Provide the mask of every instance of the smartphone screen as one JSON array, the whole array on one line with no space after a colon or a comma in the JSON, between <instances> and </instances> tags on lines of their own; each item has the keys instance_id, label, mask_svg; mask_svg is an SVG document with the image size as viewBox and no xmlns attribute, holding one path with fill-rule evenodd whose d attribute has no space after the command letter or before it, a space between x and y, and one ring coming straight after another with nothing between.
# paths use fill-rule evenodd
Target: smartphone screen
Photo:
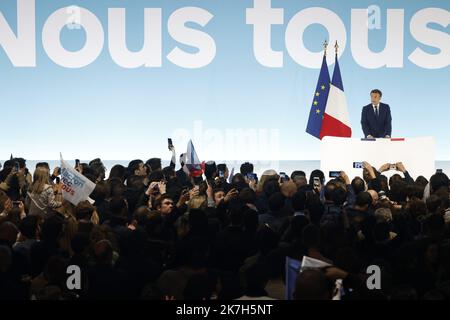
<instances>
[{"instance_id":1,"label":"smartphone screen","mask_svg":"<svg viewBox=\"0 0 450 320\"><path fill-rule=\"evenodd\" d=\"M436 173L443 173L443 169L438 169L437 168Z\"/></svg>"},{"instance_id":2,"label":"smartphone screen","mask_svg":"<svg viewBox=\"0 0 450 320\"><path fill-rule=\"evenodd\" d=\"M171 138L168 138L168 147L170 151L173 147L173 143Z\"/></svg>"},{"instance_id":3,"label":"smartphone screen","mask_svg":"<svg viewBox=\"0 0 450 320\"><path fill-rule=\"evenodd\" d=\"M220 178L224 178L224 172L223 171L219 171L219 176Z\"/></svg>"},{"instance_id":4,"label":"smartphone screen","mask_svg":"<svg viewBox=\"0 0 450 320\"><path fill-rule=\"evenodd\" d=\"M364 167L362 162L353 162L353 168L358 169L363 169Z\"/></svg>"},{"instance_id":5,"label":"smartphone screen","mask_svg":"<svg viewBox=\"0 0 450 320\"><path fill-rule=\"evenodd\" d=\"M332 178L336 178L340 176L340 171L330 171L329 173L329 177Z\"/></svg>"}]
</instances>

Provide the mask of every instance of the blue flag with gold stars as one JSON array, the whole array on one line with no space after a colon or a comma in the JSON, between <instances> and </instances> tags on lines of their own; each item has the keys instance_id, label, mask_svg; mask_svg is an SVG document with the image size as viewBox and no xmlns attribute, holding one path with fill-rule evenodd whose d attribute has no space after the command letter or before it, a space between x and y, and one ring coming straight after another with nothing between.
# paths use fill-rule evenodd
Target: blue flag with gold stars
<instances>
[{"instance_id":1,"label":"blue flag with gold stars","mask_svg":"<svg viewBox=\"0 0 450 320\"><path fill-rule=\"evenodd\" d=\"M324 55L321 69L312 105L306 130L306 132L319 139L321 133L322 123L328 98L330 86L330 76L326 59L326 56Z\"/></svg>"}]
</instances>

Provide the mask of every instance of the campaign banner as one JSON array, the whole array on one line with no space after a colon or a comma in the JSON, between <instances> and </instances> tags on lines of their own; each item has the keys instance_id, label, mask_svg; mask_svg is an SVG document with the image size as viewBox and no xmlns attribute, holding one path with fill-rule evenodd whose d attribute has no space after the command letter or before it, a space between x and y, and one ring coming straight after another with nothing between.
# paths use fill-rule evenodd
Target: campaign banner
<instances>
[{"instance_id":1,"label":"campaign banner","mask_svg":"<svg viewBox=\"0 0 450 320\"><path fill-rule=\"evenodd\" d=\"M73 168L61 157L61 176L62 190L63 198L71 203L76 206L79 203L83 201L88 200L90 195L95 188L96 185L83 175Z\"/></svg>"}]
</instances>

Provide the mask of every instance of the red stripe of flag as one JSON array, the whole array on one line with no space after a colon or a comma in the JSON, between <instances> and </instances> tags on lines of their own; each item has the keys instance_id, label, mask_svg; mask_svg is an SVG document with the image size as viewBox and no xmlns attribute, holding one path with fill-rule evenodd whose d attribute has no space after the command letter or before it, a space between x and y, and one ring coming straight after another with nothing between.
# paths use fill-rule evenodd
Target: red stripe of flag
<instances>
[{"instance_id":1,"label":"red stripe of flag","mask_svg":"<svg viewBox=\"0 0 450 320\"><path fill-rule=\"evenodd\" d=\"M342 122L331 116L325 113L322 124L320 139L321 139L325 136L344 137L350 137L352 136L352 132L351 128Z\"/></svg>"}]
</instances>

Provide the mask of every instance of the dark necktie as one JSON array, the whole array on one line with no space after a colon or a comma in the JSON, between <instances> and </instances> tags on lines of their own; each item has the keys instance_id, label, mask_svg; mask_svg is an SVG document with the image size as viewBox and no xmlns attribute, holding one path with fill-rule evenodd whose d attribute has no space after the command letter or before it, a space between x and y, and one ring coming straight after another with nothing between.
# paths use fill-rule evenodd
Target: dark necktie
<instances>
[{"instance_id":1,"label":"dark necktie","mask_svg":"<svg viewBox=\"0 0 450 320\"><path fill-rule=\"evenodd\" d=\"M378 106L375 106L375 114L378 119L379 116L379 111Z\"/></svg>"}]
</instances>

